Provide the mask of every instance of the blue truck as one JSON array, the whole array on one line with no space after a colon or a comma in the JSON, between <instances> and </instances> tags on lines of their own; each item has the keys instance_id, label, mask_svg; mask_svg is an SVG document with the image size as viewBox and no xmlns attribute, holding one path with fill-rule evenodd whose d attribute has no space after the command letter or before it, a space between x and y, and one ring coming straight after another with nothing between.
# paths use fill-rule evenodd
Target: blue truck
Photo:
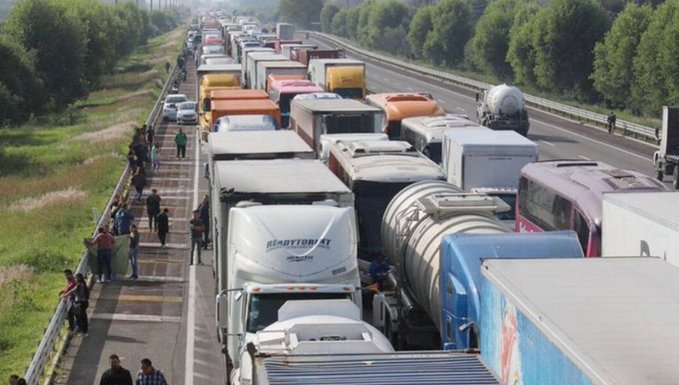
<instances>
[{"instance_id":1,"label":"blue truck","mask_svg":"<svg viewBox=\"0 0 679 385\"><path fill-rule=\"evenodd\" d=\"M571 231L560 231L558 232L487 234L452 234L445 236L441 244L439 286L446 289L441 291L442 318L440 323L441 349L448 350L478 348L478 330L480 311L479 291L481 276L481 265L483 260L519 258L525 259L544 258L576 258L584 256L576 234Z\"/></svg>"},{"instance_id":2,"label":"blue truck","mask_svg":"<svg viewBox=\"0 0 679 385\"><path fill-rule=\"evenodd\" d=\"M480 302L481 309L480 330L480 347L483 360L500 379L503 384L530 385L635 385L640 384L667 385L679 383L679 300L679 269L661 259L648 257L623 258L603 257L597 258L526 260L484 260L481 269Z\"/></svg>"}]
</instances>

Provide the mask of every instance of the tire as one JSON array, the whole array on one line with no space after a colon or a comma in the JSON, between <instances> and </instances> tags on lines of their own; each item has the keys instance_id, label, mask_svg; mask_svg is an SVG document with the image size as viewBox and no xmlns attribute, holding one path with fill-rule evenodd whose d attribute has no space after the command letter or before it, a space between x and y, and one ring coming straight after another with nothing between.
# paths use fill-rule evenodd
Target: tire
<instances>
[{"instance_id":1,"label":"tire","mask_svg":"<svg viewBox=\"0 0 679 385\"><path fill-rule=\"evenodd\" d=\"M655 176L657 180L662 181L664 180L664 173L662 167L662 165L660 168L656 170L656 174Z\"/></svg>"},{"instance_id":2,"label":"tire","mask_svg":"<svg viewBox=\"0 0 679 385\"><path fill-rule=\"evenodd\" d=\"M673 182L672 182L674 189L679 189L679 165L675 165L673 175Z\"/></svg>"}]
</instances>

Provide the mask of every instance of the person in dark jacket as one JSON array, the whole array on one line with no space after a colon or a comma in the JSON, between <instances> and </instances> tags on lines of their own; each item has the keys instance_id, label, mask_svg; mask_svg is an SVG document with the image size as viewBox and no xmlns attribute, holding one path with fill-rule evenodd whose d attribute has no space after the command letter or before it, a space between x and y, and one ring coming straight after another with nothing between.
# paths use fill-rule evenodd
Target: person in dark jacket
<instances>
[{"instance_id":1,"label":"person in dark jacket","mask_svg":"<svg viewBox=\"0 0 679 385\"><path fill-rule=\"evenodd\" d=\"M136 173L132 176L131 182L135 189L136 193L136 200L141 202L144 187L146 183L146 177L145 172L143 167L138 167Z\"/></svg>"},{"instance_id":2,"label":"person in dark jacket","mask_svg":"<svg viewBox=\"0 0 679 385\"><path fill-rule=\"evenodd\" d=\"M203 246L204 250L207 250L209 241L210 214L209 195L205 195L203 200L201 204L199 205L198 209L200 213L200 218L203 223L204 229L204 234Z\"/></svg>"},{"instance_id":3,"label":"person in dark jacket","mask_svg":"<svg viewBox=\"0 0 679 385\"><path fill-rule=\"evenodd\" d=\"M130 371L129 371L121 366L119 357L115 354L113 354L109 357L110 361L111 368L103 373L100 381L100 385L133 385L133 382Z\"/></svg>"},{"instance_id":4,"label":"person in dark jacket","mask_svg":"<svg viewBox=\"0 0 679 385\"><path fill-rule=\"evenodd\" d=\"M152 189L151 194L147 197L146 202L147 213L149 218L149 230L153 230L157 231L157 217L160 213L160 208L161 198L156 189Z\"/></svg>"},{"instance_id":5,"label":"person in dark jacket","mask_svg":"<svg viewBox=\"0 0 679 385\"><path fill-rule=\"evenodd\" d=\"M168 217L169 209L165 208L162 213L158 215L157 220L157 227L158 235L161 245L161 247L165 247L166 240L166 236L169 232L169 215Z\"/></svg>"}]
</instances>

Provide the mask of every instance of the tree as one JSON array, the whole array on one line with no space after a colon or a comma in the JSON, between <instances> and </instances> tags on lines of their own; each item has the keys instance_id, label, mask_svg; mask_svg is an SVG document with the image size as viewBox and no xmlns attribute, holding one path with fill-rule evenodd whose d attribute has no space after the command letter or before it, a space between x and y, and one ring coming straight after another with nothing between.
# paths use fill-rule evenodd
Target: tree
<instances>
[{"instance_id":1,"label":"tree","mask_svg":"<svg viewBox=\"0 0 679 385\"><path fill-rule=\"evenodd\" d=\"M360 14L360 7L354 7L349 9L347 13L346 20L346 26L347 36L353 39L357 39L357 35L358 25Z\"/></svg>"},{"instance_id":2,"label":"tree","mask_svg":"<svg viewBox=\"0 0 679 385\"><path fill-rule=\"evenodd\" d=\"M363 44L370 48L379 48L388 50L392 50L393 37L396 35L403 35L404 42L399 42L399 51L403 51L405 40L405 32L408 25L409 8L404 4L397 0L387 0L387 1L379 3L371 7L371 11L368 14L368 23L364 30L363 40ZM386 35L390 35L391 43L386 43L383 38ZM403 32L402 33L394 31L399 29ZM407 52L407 45L405 49Z\"/></svg>"},{"instance_id":3,"label":"tree","mask_svg":"<svg viewBox=\"0 0 679 385\"><path fill-rule=\"evenodd\" d=\"M38 114L45 111L45 105L46 95L44 91L42 81L38 76L35 69L34 59L19 43L5 35L0 37L0 75L0 121L0 126L9 123L17 123L26 119L30 113Z\"/></svg>"},{"instance_id":4,"label":"tree","mask_svg":"<svg viewBox=\"0 0 679 385\"><path fill-rule=\"evenodd\" d=\"M280 16L282 20L295 24L302 28L309 28L313 22L319 22L320 18L320 14L323 6L322 0L280 0Z\"/></svg>"},{"instance_id":5,"label":"tree","mask_svg":"<svg viewBox=\"0 0 679 385\"><path fill-rule=\"evenodd\" d=\"M507 62L507 54L509 46L509 41L508 37L513 24L519 0L498 0L493 2L488 6L476 25L475 33L469 44L469 61L482 70L487 73L493 74L500 78L504 78L511 79L512 75L511 65Z\"/></svg>"},{"instance_id":6,"label":"tree","mask_svg":"<svg viewBox=\"0 0 679 385\"><path fill-rule=\"evenodd\" d=\"M326 3L323 7L320 14L321 30L324 32L328 33L332 32L332 24L334 16L340 11L339 7L333 3ZM346 15L345 20L346 22Z\"/></svg>"},{"instance_id":7,"label":"tree","mask_svg":"<svg viewBox=\"0 0 679 385\"><path fill-rule=\"evenodd\" d=\"M548 7L541 10L536 17L536 25L533 31L533 46L535 50L535 74L537 83L541 88L556 92L565 93L577 98L590 98L594 95L592 83L589 77L592 72L593 64L593 50L596 42L601 39L608 26L608 18L600 4L594 0L554 0Z\"/></svg>"},{"instance_id":8,"label":"tree","mask_svg":"<svg viewBox=\"0 0 679 385\"><path fill-rule=\"evenodd\" d=\"M87 82L84 75L85 71L85 59L87 43L87 31L77 14L67 7L68 5L56 0L21 0L13 7L4 30L14 39L19 42L28 50L35 53L36 70L44 80L45 86L53 102L56 109L64 109L70 103L87 95Z\"/></svg>"},{"instance_id":9,"label":"tree","mask_svg":"<svg viewBox=\"0 0 679 385\"><path fill-rule=\"evenodd\" d=\"M533 45L533 39L535 26L536 16L540 9L536 3L529 2L518 6L511 29L509 33L509 43L507 55L507 60L511 66L515 82L530 85L534 85L536 82L534 70L535 66L535 49Z\"/></svg>"},{"instance_id":10,"label":"tree","mask_svg":"<svg viewBox=\"0 0 679 385\"><path fill-rule=\"evenodd\" d=\"M349 11L343 9L336 13L332 19L331 32L336 35L344 37L349 37L350 35L348 28L348 24L347 19Z\"/></svg>"},{"instance_id":11,"label":"tree","mask_svg":"<svg viewBox=\"0 0 679 385\"><path fill-rule=\"evenodd\" d=\"M652 8L646 5L640 6L630 3L616 18L610 30L606 35L604 41L596 44L594 51L594 71L591 77L595 88L608 102L620 106L629 107L632 84L634 77L633 66L642 34L646 31L652 15Z\"/></svg>"},{"instance_id":12,"label":"tree","mask_svg":"<svg viewBox=\"0 0 679 385\"><path fill-rule=\"evenodd\" d=\"M646 31L642 34L633 66L634 78L631 94L632 104L636 110L657 114L661 107L678 101L676 93L677 83L675 73L669 73L665 71L676 69L676 64L670 61L678 60L676 42L677 34L679 11L679 0L668 1L654 11Z\"/></svg>"},{"instance_id":13,"label":"tree","mask_svg":"<svg viewBox=\"0 0 679 385\"><path fill-rule=\"evenodd\" d=\"M427 35L432 28L432 19L434 7L432 6L426 6L418 9L413 18L406 38L410 48L410 51L417 57L424 57L424 52L423 50Z\"/></svg>"},{"instance_id":14,"label":"tree","mask_svg":"<svg viewBox=\"0 0 679 385\"><path fill-rule=\"evenodd\" d=\"M470 3L464 0L442 0L434 8L432 19L432 30L427 36L424 48L425 56L427 56L436 63L445 63L451 65L459 63L463 57L464 47L471 35L472 29L472 11Z\"/></svg>"},{"instance_id":15,"label":"tree","mask_svg":"<svg viewBox=\"0 0 679 385\"><path fill-rule=\"evenodd\" d=\"M370 15L373 11L376 5L376 0L366 0L359 8L359 15L356 30L356 34L355 39L361 44L366 45L368 44L367 37L369 33L370 23Z\"/></svg>"}]
</instances>

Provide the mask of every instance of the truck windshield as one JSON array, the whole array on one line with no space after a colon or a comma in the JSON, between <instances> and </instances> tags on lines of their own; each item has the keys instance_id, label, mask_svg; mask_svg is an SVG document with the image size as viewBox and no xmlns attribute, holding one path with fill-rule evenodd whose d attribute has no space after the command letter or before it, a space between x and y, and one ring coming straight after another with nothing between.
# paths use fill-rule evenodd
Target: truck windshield
<instances>
[{"instance_id":1,"label":"truck windshield","mask_svg":"<svg viewBox=\"0 0 679 385\"><path fill-rule=\"evenodd\" d=\"M395 195L413 182L389 182L357 181L354 185L353 191L355 195L355 205L358 219L359 235L359 255L369 255L373 253L382 251L381 234L381 225L382 217L387 206Z\"/></svg>"},{"instance_id":2,"label":"truck windshield","mask_svg":"<svg viewBox=\"0 0 679 385\"><path fill-rule=\"evenodd\" d=\"M363 89L361 88L337 88L331 91L332 92L339 94L342 98L349 99L363 99L364 95L363 94Z\"/></svg>"},{"instance_id":3,"label":"truck windshield","mask_svg":"<svg viewBox=\"0 0 679 385\"><path fill-rule=\"evenodd\" d=\"M329 134L361 133L374 133L374 120L372 114L361 114L359 115L327 115L323 116L323 134Z\"/></svg>"},{"instance_id":4,"label":"truck windshield","mask_svg":"<svg viewBox=\"0 0 679 385\"><path fill-rule=\"evenodd\" d=\"M246 331L249 333L255 333L270 325L278 320L278 309L289 300L316 300L339 299L347 299L352 300L352 293L342 292L344 293L273 293L251 294L247 319Z\"/></svg>"},{"instance_id":5,"label":"truck windshield","mask_svg":"<svg viewBox=\"0 0 679 385\"><path fill-rule=\"evenodd\" d=\"M433 142L426 145L422 150L423 155L424 155L430 159L434 162L440 165L442 161L442 142Z\"/></svg>"},{"instance_id":6,"label":"truck windshield","mask_svg":"<svg viewBox=\"0 0 679 385\"><path fill-rule=\"evenodd\" d=\"M497 213L496 216L499 220L512 220L512 221L516 219L516 201L517 195L514 193L507 194L490 194L497 196L510 206L511 210L507 211L508 212Z\"/></svg>"}]
</instances>

